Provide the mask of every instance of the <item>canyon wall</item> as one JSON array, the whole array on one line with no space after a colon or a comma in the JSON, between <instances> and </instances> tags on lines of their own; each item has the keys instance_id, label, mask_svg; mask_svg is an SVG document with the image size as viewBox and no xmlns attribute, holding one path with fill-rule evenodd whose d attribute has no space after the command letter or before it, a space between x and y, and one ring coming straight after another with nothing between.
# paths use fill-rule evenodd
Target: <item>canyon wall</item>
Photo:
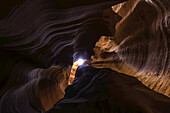
<instances>
[{"instance_id":1,"label":"canyon wall","mask_svg":"<svg viewBox=\"0 0 170 113\"><path fill-rule=\"evenodd\" d=\"M148 87L154 90L167 96L170 96L170 8L169 10L170 3L165 0L161 1L157 0L130 0L130 1L118 5L113 7L112 6L113 10L123 17L121 21L116 25L116 29L114 37L102 37L96 45L94 49L96 54L93 58L93 65L96 67L108 67L119 72L136 77L144 84Z\"/></svg>"},{"instance_id":2,"label":"canyon wall","mask_svg":"<svg viewBox=\"0 0 170 113\"><path fill-rule=\"evenodd\" d=\"M114 6L112 6L123 1L125 0L110 1L99 5L91 5L91 0L84 4L90 6L83 6L74 2L72 4L66 0L70 5L60 8L56 8L60 5L65 3L59 0L58 1L58 5L54 2L50 2L47 0L38 0L28 1L30 0L22 1L22 0L10 10L8 14L4 17L4 12L1 16L3 17L0 21L0 67L1 71L0 76L0 111L4 113L14 112L21 113L23 112L34 113L45 111L49 109L65 95L64 90L68 84L70 69L70 65L74 59L72 57L74 52L73 47L76 41L75 35L85 20L90 18L108 8L112 7L112 9L122 17L121 21L116 24L112 19L114 25L110 24L114 31L114 35L109 37L103 36L100 39L96 44L94 49L95 55L91 57L91 66L99 68L110 68L121 73L135 77L148 87L153 90L169 97L170 97L170 27L170 2L167 0L130 0L124 3ZM103 0L96 0L97 2L103 2Z\"/></svg>"}]
</instances>

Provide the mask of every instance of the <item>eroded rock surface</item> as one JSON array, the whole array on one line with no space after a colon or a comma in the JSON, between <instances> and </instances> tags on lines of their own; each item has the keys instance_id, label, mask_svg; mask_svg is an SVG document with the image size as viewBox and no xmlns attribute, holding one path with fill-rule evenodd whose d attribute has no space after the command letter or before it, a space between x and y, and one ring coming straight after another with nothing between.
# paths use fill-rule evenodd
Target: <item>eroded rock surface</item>
<instances>
[{"instance_id":1,"label":"eroded rock surface","mask_svg":"<svg viewBox=\"0 0 170 113\"><path fill-rule=\"evenodd\" d=\"M114 37L102 37L93 50L97 53L93 58L95 68L96 67L108 67L120 72L137 77L144 84L148 87L156 91L165 95L170 96L170 50L169 52L170 46L170 15L169 2L165 0L161 1L157 0L131 0L127 2L113 7L113 10L118 12L123 18L116 26L116 31Z\"/></svg>"},{"instance_id":2,"label":"eroded rock surface","mask_svg":"<svg viewBox=\"0 0 170 113\"><path fill-rule=\"evenodd\" d=\"M58 0L51 2L44 0L37 0L27 1L17 0L21 2L11 9L9 15L2 14L3 18L0 21L0 78L0 88L1 92L0 103L0 112L5 113L35 113L45 111L49 109L64 96L64 90L67 86L70 69L68 66L72 63L73 57L72 59L74 45L77 40L75 39L76 34L80 27L86 19L99 19L102 11L116 4L112 1L102 5L95 5L84 7L81 5L90 5L95 3L104 2L104 0L96 0L96 2L91 2L91 0L79 4L77 0L73 2L66 0L65 2ZM110 68L119 72L136 77L144 84L151 89L170 97L170 84L169 80L170 74L170 26L170 2L166 0L129 0L128 2L112 7L115 12L122 16L122 20L117 24L115 30L114 29L115 24L119 20L119 16L113 13L116 21L109 25L115 33L113 37L102 37L96 45L94 49L95 54L92 58L92 64L94 67L105 68ZM99 30L107 34L105 30L99 26ZM97 41L101 33L99 33L94 41ZM92 52L93 45L90 48L90 52ZM60 64L57 67L56 64ZM101 22L106 22L102 20Z\"/></svg>"}]
</instances>

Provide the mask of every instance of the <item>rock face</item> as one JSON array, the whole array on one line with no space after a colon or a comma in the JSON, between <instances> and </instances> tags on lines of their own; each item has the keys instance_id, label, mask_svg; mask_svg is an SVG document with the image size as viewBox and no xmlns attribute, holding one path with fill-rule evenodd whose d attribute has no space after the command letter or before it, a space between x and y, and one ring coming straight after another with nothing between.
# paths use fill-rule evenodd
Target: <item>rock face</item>
<instances>
[{"instance_id":1,"label":"rock face","mask_svg":"<svg viewBox=\"0 0 170 113\"><path fill-rule=\"evenodd\" d=\"M80 52L85 50L90 56L93 52L93 49L96 43L102 35L112 35L112 30L117 22L121 19L117 14L111 11L111 6L122 2L126 0L109 1L99 0L93 1L89 0L84 3L76 0L72 3L67 0L65 2L58 0L54 1L44 0L26 0L24 1L15 1L12 9L7 11L4 9L12 7L5 1L1 2L1 8L5 10L4 13L1 9L2 13L0 23L0 67L1 71L0 75L1 91L0 112L5 113L13 112L20 113L34 113L48 110L58 101L64 96L64 90L67 86L69 73L65 72L73 61L73 53ZM113 24L110 24L110 20L106 20L114 18ZM4 15L9 11L8 15ZM109 15L105 13L106 11ZM67 69L65 69L66 65Z\"/></svg>"},{"instance_id":2,"label":"rock face","mask_svg":"<svg viewBox=\"0 0 170 113\"><path fill-rule=\"evenodd\" d=\"M49 109L58 101L62 98L63 98L65 93L64 91L68 83L69 74L68 74L64 68L56 66L53 66L47 69L42 69L34 67L25 63L15 65L14 69L12 71L12 76L4 90L1 90L2 95L0 103L0 109L1 113L24 113L22 112L29 113L36 113L48 110Z\"/></svg>"},{"instance_id":3,"label":"rock face","mask_svg":"<svg viewBox=\"0 0 170 113\"><path fill-rule=\"evenodd\" d=\"M96 67L108 67L119 72L123 73L137 77L140 81L148 87L156 91L165 95L170 96L170 50L169 52L170 46L170 8L169 10L170 3L165 0L161 1L155 0L132 0L122 4L113 7L113 10L119 12L117 13L123 17L121 21L116 25L116 29L114 37L102 37L94 49L96 54L93 58L95 68Z\"/></svg>"},{"instance_id":4,"label":"rock face","mask_svg":"<svg viewBox=\"0 0 170 113\"><path fill-rule=\"evenodd\" d=\"M92 49L102 34L113 37L102 37L96 45L94 49L95 54L92 58L92 66L102 68L106 68L107 67L122 73L136 77L144 84L151 89L170 97L170 84L169 80L170 76L170 25L170 2L166 0L130 0L122 4L117 5L111 8L117 13L111 12L108 8L126 0L115 0L111 1L99 0L86 0L86 2L75 0L55 0L51 1L47 0L17 0L9 5L7 1L8 0L0 1L0 72L0 113L34 113L46 111L52 107L57 102L64 97L65 92L64 91L68 84L70 70L69 65L72 64L73 58L73 53L85 50L91 55L93 54ZM120 16L122 16L122 20L115 26L116 23L120 20Z\"/></svg>"},{"instance_id":5,"label":"rock face","mask_svg":"<svg viewBox=\"0 0 170 113\"><path fill-rule=\"evenodd\" d=\"M141 82L134 77L128 76L124 74L120 73L117 72L107 68L103 68L99 69L93 68L90 66L82 66L78 68L73 84L67 87L65 96L50 110L46 113L102 113L155 113L169 113L170 111L169 107L170 105L170 99L167 97L159 93L157 93L143 85Z\"/></svg>"}]
</instances>

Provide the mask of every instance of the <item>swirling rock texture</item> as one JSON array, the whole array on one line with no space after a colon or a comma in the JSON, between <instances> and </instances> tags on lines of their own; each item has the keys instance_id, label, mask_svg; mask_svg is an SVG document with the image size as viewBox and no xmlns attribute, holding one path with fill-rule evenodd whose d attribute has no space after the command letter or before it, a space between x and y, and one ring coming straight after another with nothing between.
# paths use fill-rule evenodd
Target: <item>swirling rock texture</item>
<instances>
[{"instance_id":1,"label":"swirling rock texture","mask_svg":"<svg viewBox=\"0 0 170 113\"><path fill-rule=\"evenodd\" d=\"M34 113L46 111L52 107L56 102L63 98L65 93L64 91L68 84L70 68L67 67L73 62L73 53L85 49L91 54L93 53L92 49L95 43L99 39L101 35L105 35L109 36L114 33L114 37L102 37L96 45L94 49L95 54L92 58L92 66L101 68L108 67L119 72L136 77L150 88L167 96L170 96L169 78L170 74L169 44L170 40L169 36L170 28L169 24L170 22L168 15L170 14L169 9L170 3L166 0L131 0L113 7L111 8L121 16L122 16L122 20L116 25L116 29L114 30L115 25L121 18L115 13L111 13L107 9L114 5L125 0L116 0L105 2L102 0L89 0L81 2L77 0L55 0L51 1L47 0L25 0L27 1L18 0L11 2L11 4L4 0L0 2L1 15L0 26L0 88L1 92L0 107L0 112L5 113ZM88 31L91 35L86 35ZM88 43L91 46L87 46ZM91 25L96 27L91 27ZM83 40L86 36L87 38Z\"/></svg>"},{"instance_id":2,"label":"swirling rock texture","mask_svg":"<svg viewBox=\"0 0 170 113\"><path fill-rule=\"evenodd\" d=\"M170 97L170 51L169 52L170 46L170 12L169 5L170 7L170 2L163 0L162 1L156 0L131 0L127 2L113 7L114 12L115 11L124 18L116 25L115 35L112 37L102 37L94 49L96 53L93 59L95 67L108 67L119 72L124 73L128 75L134 76L139 79L142 83L151 89L158 92Z\"/></svg>"},{"instance_id":3,"label":"swirling rock texture","mask_svg":"<svg viewBox=\"0 0 170 113\"><path fill-rule=\"evenodd\" d=\"M69 73L70 69L68 67L73 62L73 53L80 52L86 50L90 54L92 54L92 50L101 35L111 35L113 31L106 27L114 28L107 19L110 17L114 17L113 25L114 24L121 19L116 13L110 12L111 6L122 2L125 0L107 1L101 0L91 1L91 0L83 2L77 0L73 1L68 0L64 1L57 0L52 1L46 0L33 0L15 1L10 4L6 0L1 2L0 39L0 67L1 71L0 75L1 91L0 112L4 113L8 113L12 112L17 113L31 113L45 111L49 109L64 96L64 90L67 86ZM104 11L112 13L108 18Z\"/></svg>"}]
</instances>

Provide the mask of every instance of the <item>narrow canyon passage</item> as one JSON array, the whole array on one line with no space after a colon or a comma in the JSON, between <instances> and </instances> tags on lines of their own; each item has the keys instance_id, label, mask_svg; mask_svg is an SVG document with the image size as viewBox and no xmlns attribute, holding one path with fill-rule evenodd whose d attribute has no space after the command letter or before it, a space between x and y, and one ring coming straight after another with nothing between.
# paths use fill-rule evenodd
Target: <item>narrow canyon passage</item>
<instances>
[{"instance_id":1,"label":"narrow canyon passage","mask_svg":"<svg viewBox=\"0 0 170 113\"><path fill-rule=\"evenodd\" d=\"M170 80L170 2L167 0L88 0L84 1L74 0L18 0L13 1L3 0L0 3L0 113L39 113L47 111L51 109L50 113L78 112L85 113L114 113L116 112L125 113L129 112L166 113L170 112ZM88 66L79 66L75 79L72 86L70 80L71 67L74 61L78 60L78 58L83 58L88 60Z\"/></svg>"}]
</instances>

